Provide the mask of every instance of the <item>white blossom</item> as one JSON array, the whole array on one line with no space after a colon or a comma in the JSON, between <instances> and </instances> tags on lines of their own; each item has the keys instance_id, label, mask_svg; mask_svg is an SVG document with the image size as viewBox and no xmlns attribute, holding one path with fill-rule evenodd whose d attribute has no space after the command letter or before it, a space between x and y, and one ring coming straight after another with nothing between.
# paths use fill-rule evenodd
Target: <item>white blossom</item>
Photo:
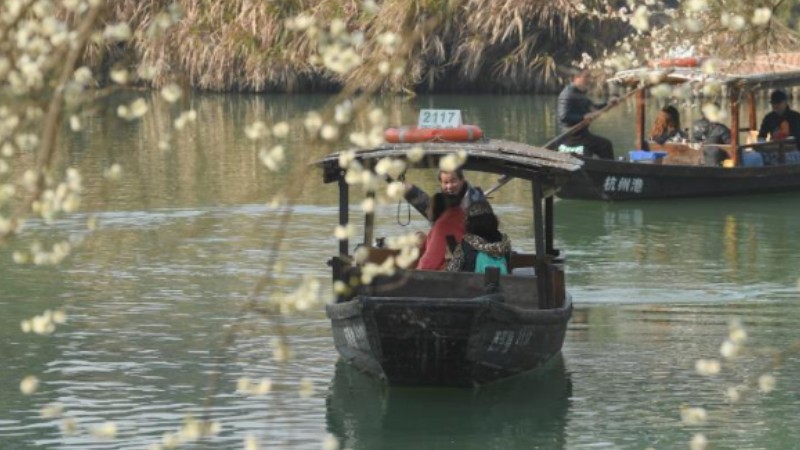
<instances>
[{"instance_id":1,"label":"white blossom","mask_svg":"<svg viewBox=\"0 0 800 450\"><path fill-rule=\"evenodd\" d=\"M103 33L103 37L111 41L126 41L132 37L132 32L129 24L124 22L119 22L121 23L107 25Z\"/></svg>"},{"instance_id":2,"label":"white blossom","mask_svg":"<svg viewBox=\"0 0 800 450\"><path fill-rule=\"evenodd\" d=\"M331 124L327 124L322 127L320 135L323 139L327 141L333 141L339 139L339 127L335 125Z\"/></svg>"},{"instance_id":3,"label":"white blossom","mask_svg":"<svg viewBox=\"0 0 800 450\"><path fill-rule=\"evenodd\" d=\"M698 359L695 364L695 368L698 374L708 376L719 374L721 366L719 361L715 359Z\"/></svg>"},{"instance_id":4,"label":"white blossom","mask_svg":"<svg viewBox=\"0 0 800 450\"><path fill-rule=\"evenodd\" d=\"M770 8L766 7L762 7L760 8L756 8L753 13L753 16L751 20L752 24L756 26L763 26L768 24L772 16L772 12Z\"/></svg>"},{"instance_id":5,"label":"white blossom","mask_svg":"<svg viewBox=\"0 0 800 450\"><path fill-rule=\"evenodd\" d=\"M272 131L275 137L279 138L283 138L287 137L290 130L289 124L286 122L279 122L273 126Z\"/></svg>"},{"instance_id":6,"label":"white blossom","mask_svg":"<svg viewBox=\"0 0 800 450\"><path fill-rule=\"evenodd\" d=\"M686 4L689 11L697 12L704 11L708 9L708 4L707 0L687 0Z\"/></svg>"},{"instance_id":7,"label":"white blossom","mask_svg":"<svg viewBox=\"0 0 800 450\"><path fill-rule=\"evenodd\" d=\"M277 145L269 149L262 149L259 153L259 157L264 165L271 171L277 171L282 167L285 160L285 151L283 145Z\"/></svg>"},{"instance_id":8,"label":"white blossom","mask_svg":"<svg viewBox=\"0 0 800 450\"><path fill-rule=\"evenodd\" d=\"M692 438L690 442L690 450L705 450L708 445L708 441L706 437L700 433L696 433Z\"/></svg>"},{"instance_id":9,"label":"white blossom","mask_svg":"<svg viewBox=\"0 0 800 450\"><path fill-rule=\"evenodd\" d=\"M650 29L649 22L649 12L647 7L641 4L634 12L630 19L630 23L634 28L640 32L644 32Z\"/></svg>"},{"instance_id":10,"label":"white blossom","mask_svg":"<svg viewBox=\"0 0 800 450\"><path fill-rule=\"evenodd\" d=\"M720 348L720 354L725 358L730 360L735 359L738 355L740 351L740 346L730 340L725 340Z\"/></svg>"},{"instance_id":11,"label":"white blossom","mask_svg":"<svg viewBox=\"0 0 800 450\"><path fill-rule=\"evenodd\" d=\"M304 122L304 126L306 130L309 134L315 135L319 131L323 124L322 116L316 111L310 111L306 116Z\"/></svg>"},{"instance_id":12,"label":"white blossom","mask_svg":"<svg viewBox=\"0 0 800 450\"><path fill-rule=\"evenodd\" d=\"M775 377L770 374L764 374L759 377L758 382L759 387L759 391L763 393L767 393L771 392L775 389L776 381Z\"/></svg>"},{"instance_id":13,"label":"white blossom","mask_svg":"<svg viewBox=\"0 0 800 450\"><path fill-rule=\"evenodd\" d=\"M162 88L161 93L162 96L167 102L172 103L176 102L177 100L181 98L182 92L181 88L177 84L171 83Z\"/></svg>"},{"instance_id":14,"label":"white blossom","mask_svg":"<svg viewBox=\"0 0 800 450\"><path fill-rule=\"evenodd\" d=\"M338 440L335 436L331 434L327 434L323 440L322 445L322 450L340 450L340 445Z\"/></svg>"},{"instance_id":15,"label":"white blossom","mask_svg":"<svg viewBox=\"0 0 800 450\"><path fill-rule=\"evenodd\" d=\"M681 408L681 419L684 424L689 425L700 425L706 422L707 418L707 413L705 409L700 407L687 407L685 406Z\"/></svg>"},{"instance_id":16,"label":"white blossom","mask_svg":"<svg viewBox=\"0 0 800 450\"><path fill-rule=\"evenodd\" d=\"M89 85L93 83L93 75L91 69L85 66L83 66L76 69L73 75L74 80L78 83L85 86Z\"/></svg>"},{"instance_id":17,"label":"white blossom","mask_svg":"<svg viewBox=\"0 0 800 450\"><path fill-rule=\"evenodd\" d=\"M118 84L123 85L128 83L129 79L129 72L124 69L112 69L109 74L112 81Z\"/></svg>"},{"instance_id":18,"label":"white blossom","mask_svg":"<svg viewBox=\"0 0 800 450\"><path fill-rule=\"evenodd\" d=\"M257 140L268 137L271 133L269 127L262 121L257 121L245 127L244 131L248 139L253 140Z\"/></svg>"},{"instance_id":19,"label":"white blossom","mask_svg":"<svg viewBox=\"0 0 800 450\"><path fill-rule=\"evenodd\" d=\"M20 385L20 391L25 395L30 395L36 392L38 388L39 382L38 378L32 375L28 375L21 380Z\"/></svg>"},{"instance_id":20,"label":"white blossom","mask_svg":"<svg viewBox=\"0 0 800 450\"><path fill-rule=\"evenodd\" d=\"M94 436L100 438L108 439L112 439L116 437L117 433L117 427L115 423L110 421L95 426L90 429L90 434Z\"/></svg>"}]
</instances>

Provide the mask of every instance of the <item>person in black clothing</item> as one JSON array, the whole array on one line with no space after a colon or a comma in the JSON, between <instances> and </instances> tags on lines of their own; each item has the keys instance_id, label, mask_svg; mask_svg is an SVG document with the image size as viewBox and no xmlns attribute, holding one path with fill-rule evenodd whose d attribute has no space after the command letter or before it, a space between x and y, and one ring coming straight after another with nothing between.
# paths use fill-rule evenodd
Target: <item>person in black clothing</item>
<instances>
[{"instance_id":1,"label":"person in black clothing","mask_svg":"<svg viewBox=\"0 0 800 450\"><path fill-rule=\"evenodd\" d=\"M800 149L800 114L789 107L787 94L780 90L776 90L771 93L770 102L773 109L763 119L759 130L758 139L762 142L766 140L768 135L772 141L785 139L792 136Z\"/></svg>"},{"instance_id":2,"label":"person in black clothing","mask_svg":"<svg viewBox=\"0 0 800 450\"><path fill-rule=\"evenodd\" d=\"M712 122L704 116L694 122L692 126L692 141L707 144L730 144L731 140L731 130L726 126L718 122Z\"/></svg>"},{"instance_id":3,"label":"person in black clothing","mask_svg":"<svg viewBox=\"0 0 800 450\"><path fill-rule=\"evenodd\" d=\"M717 145L728 145L731 141L731 132L729 128L722 123L710 121L704 114L700 119L696 120L692 125L692 141L704 144L704 156L706 165L717 166L721 166L724 160L731 159L729 153Z\"/></svg>"},{"instance_id":4,"label":"person in black clothing","mask_svg":"<svg viewBox=\"0 0 800 450\"><path fill-rule=\"evenodd\" d=\"M612 97L608 103L595 103L590 100L587 95L591 79L589 71L583 70L573 74L570 84L565 87L559 95L557 108L559 124L559 133L565 132L568 128L572 127L585 120L593 120L607 104L613 105L619 101L616 97ZM606 138L592 134L586 126L575 131L564 140L563 145L572 147L583 146L583 157L596 157L608 159L614 159L613 144Z\"/></svg>"}]
</instances>

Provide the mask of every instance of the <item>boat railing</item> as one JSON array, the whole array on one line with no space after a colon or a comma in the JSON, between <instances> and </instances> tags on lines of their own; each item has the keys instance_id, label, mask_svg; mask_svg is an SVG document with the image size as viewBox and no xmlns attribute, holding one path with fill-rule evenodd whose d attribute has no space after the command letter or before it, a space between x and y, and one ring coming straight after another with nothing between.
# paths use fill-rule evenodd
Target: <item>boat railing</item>
<instances>
[{"instance_id":1,"label":"boat railing","mask_svg":"<svg viewBox=\"0 0 800 450\"><path fill-rule=\"evenodd\" d=\"M744 151L751 151L759 153L765 166L771 166L789 164L795 164L800 163L800 153L794 138L792 138L782 140L752 143L739 146Z\"/></svg>"},{"instance_id":2,"label":"boat railing","mask_svg":"<svg viewBox=\"0 0 800 450\"><path fill-rule=\"evenodd\" d=\"M662 159L661 163L669 165L704 165L705 158L702 149L698 146L687 143L669 142L662 144L652 141L648 141L648 146L651 151L661 151L666 152L666 156Z\"/></svg>"},{"instance_id":3,"label":"boat railing","mask_svg":"<svg viewBox=\"0 0 800 450\"><path fill-rule=\"evenodd\" d=\"M508 269L513 273L514 269L534 268L536 264L536 254L513 251L511 255ZM367 247L368 252L366 258L363 263L382 264L389 258L400 254L400 250L381 247ZM551 255L547 255L546 260L551 263L563 263L563 258Z\"/></svg>"},{"instance_id":4,"label":"boat railing","mask_svg":"<svg viewBox=\"0 0 800 450\"><path fill-rule=\"evenodd\" d=\"M800 154L793 138L783 140L751 143L739 146L736 160L741 162L741 166L747 167L762 166L775 166L800 163ZM733 158L731 145L725 144L677 143L669 143L659 144L652 141L649 145L651 151L662 151L668 153L660 163L668 165L718 165L709 161L708 149L719 149L725 151L729 158Z\"/></svg>"},{"instance_id":5,"label":"boat railing","mask_svg":"<svg viewBox=\"0 0 800 450\"><path fill-rule=\"evenodd\" d=\"M513 253L511 259L511 274L501 276L496 280L485 274L477 273L397 269L393 275L376 277L371 283L357 286L344 295L339 295L337 302L347 301L357 295L377 295L385 297L463 298L467 299L486 294L489 285L496 285L503 292L507 302L525 307L546 309L563 307L566 294L564 274L563 258L550 256L545 258L544 267L549 279L550 293L544 301L540 300L538 292L538 274L534 270L536 259L534 254L524 253ZM333 268L334 281L341 281L352 285L360 276L363 265L356 263L350 256L338 256L331 259L329 263ZM382 264L395 250L381 248L370 248L368 260L376 264Z\"/></svg>"}]
</instances>

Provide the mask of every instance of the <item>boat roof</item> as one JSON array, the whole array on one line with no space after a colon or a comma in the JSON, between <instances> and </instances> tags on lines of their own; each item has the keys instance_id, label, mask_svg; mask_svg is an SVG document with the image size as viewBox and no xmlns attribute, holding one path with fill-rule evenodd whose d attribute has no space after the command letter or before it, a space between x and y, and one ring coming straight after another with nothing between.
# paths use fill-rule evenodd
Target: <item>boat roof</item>
<instances>
[{"instance_id":1,"label":"boat roof","mask_svg":"<svg viewBox=\"0 0 800 450\"><path fill-rule=\"evenodd\" d=\"M749 90L770 89L794 86L800 86L800 52L789 52L760 55L747 59L714 61L708 66L704 68L702 63L695 67L669 67L669 60L661 61L658 67L645 67L620 71L608 80L612 84L634 86L644 83L654 84L665 83L671 84L716 82Z\"/></svg>"},{"instance_id":2,"label":"boat roof","mask_svg":"<svg viewBox=\"0 0 800 450\"><path fill-rule=\"evenodd\" d=\"M570 173L581 168L583 161L566 153L561 153L544 148L506 140L488 139L474 142L451 143L431 142L426 143L386 144L370 149L355 150L354 157L364 164L375 164L379 160L385 158L396 158L408 161L411 150L415 148L421 148L425 154L420 161L409 164L413 167L424 168L438 168L440 158L463 151L466 156L466 162L460 167L463 169L500 174L528 180L539 180L547 185L557 187L566 181ZM323 179L325 183L336 181L345 175L339 164L339 153L333 153L314 163L323 167Z\"/></svg>"}]
</instances>

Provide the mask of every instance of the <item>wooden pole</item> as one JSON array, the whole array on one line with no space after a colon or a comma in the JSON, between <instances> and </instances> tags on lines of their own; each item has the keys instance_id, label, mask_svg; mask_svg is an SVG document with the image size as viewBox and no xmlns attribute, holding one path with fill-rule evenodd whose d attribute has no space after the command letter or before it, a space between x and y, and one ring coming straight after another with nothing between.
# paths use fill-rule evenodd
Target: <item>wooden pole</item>
<instances>
[{"instance_id":1,"label":"wooden pole","mask_svg":"<svg viewBox=\"0 0 800 450\"><path fill-rule=\"evenodd\" d=\"M346 227L349 221L349 186L345 180L344 174L338 179L339 193L339 225ZM349 240L346 238L339 241L339 252L340 256L347 256L349 249Z\"/></svg>"},{"instance_id":2,"label":"wooden pole","mask_svg":"<svg viewBox=\"0 0 800 450\"><path fill-rule=\"evenodd\" d=\"M541 182L537 180L532 180L533 198L534 228L536 255L535 267L537 280L538 304L540 309L547 309L551 307L549 296L549 273L546 260L546 253L544 233L543 206L543 191Z\"/></svg>"},{"instance_id":3,"label":"wooden pole","mask_svg":"<svg viewBox=\"0 0 800 450\"><path fill-rule=\"evenodd\" d=\"M740 165L741 157L741 150L739 146L740 138L740 133L739 100L740 91L738 87L732 87L730 91L730 103L731 125L731 149L733 150L731 155L733 167L737 167Z\"/></svg>"},{"instance_id":4,"label":"wooden pole","mask_svg":"<svg viewBox=\"0 0 800 450\"><path fill-rule=\"evenodd\" d=\"M554 248L554 200L553 196L550 196L545 199L545 207L544 211L545 219L545 248L548 255L556 256L556 251Z\"/></svg>"},{"instance_id":5,"label":"wooden pole","mask_svg":"<svg viewBox=\"0 0 800 450\"><path fill-rule=\"evenodd\" d=\"M636 100L636 149L645 149L646 133L646 109L645 111L646 94L645 89L641 89L637 91Z\"/></svg>"},{"instance_id":6,"label":"wooden pole","mask_svg":"<svg viewBox=\"0 0 800 450\"><path fill-rule=\"evenodd\" d=\"M748 93L747 105L748 109L749 123L749 129L752 133L752 131L757 130L756 101L756 96L754 91L750 90Z\"/></svg>"},{"instance_id":7,"label":"wooden pole","mask_svg":"<svg viewBox=\"0 0 800 450\"><path fill-rule=\"evenodd\" d=\"M374 212L369 212L365 215L364 238L364 245L367 247L373 247L374 225L374 219L375 217ZM369 190L366 195L367 199L371 199L374 201L375 196L375 192L373 190Z\"/></svg>"}]
</instances>

